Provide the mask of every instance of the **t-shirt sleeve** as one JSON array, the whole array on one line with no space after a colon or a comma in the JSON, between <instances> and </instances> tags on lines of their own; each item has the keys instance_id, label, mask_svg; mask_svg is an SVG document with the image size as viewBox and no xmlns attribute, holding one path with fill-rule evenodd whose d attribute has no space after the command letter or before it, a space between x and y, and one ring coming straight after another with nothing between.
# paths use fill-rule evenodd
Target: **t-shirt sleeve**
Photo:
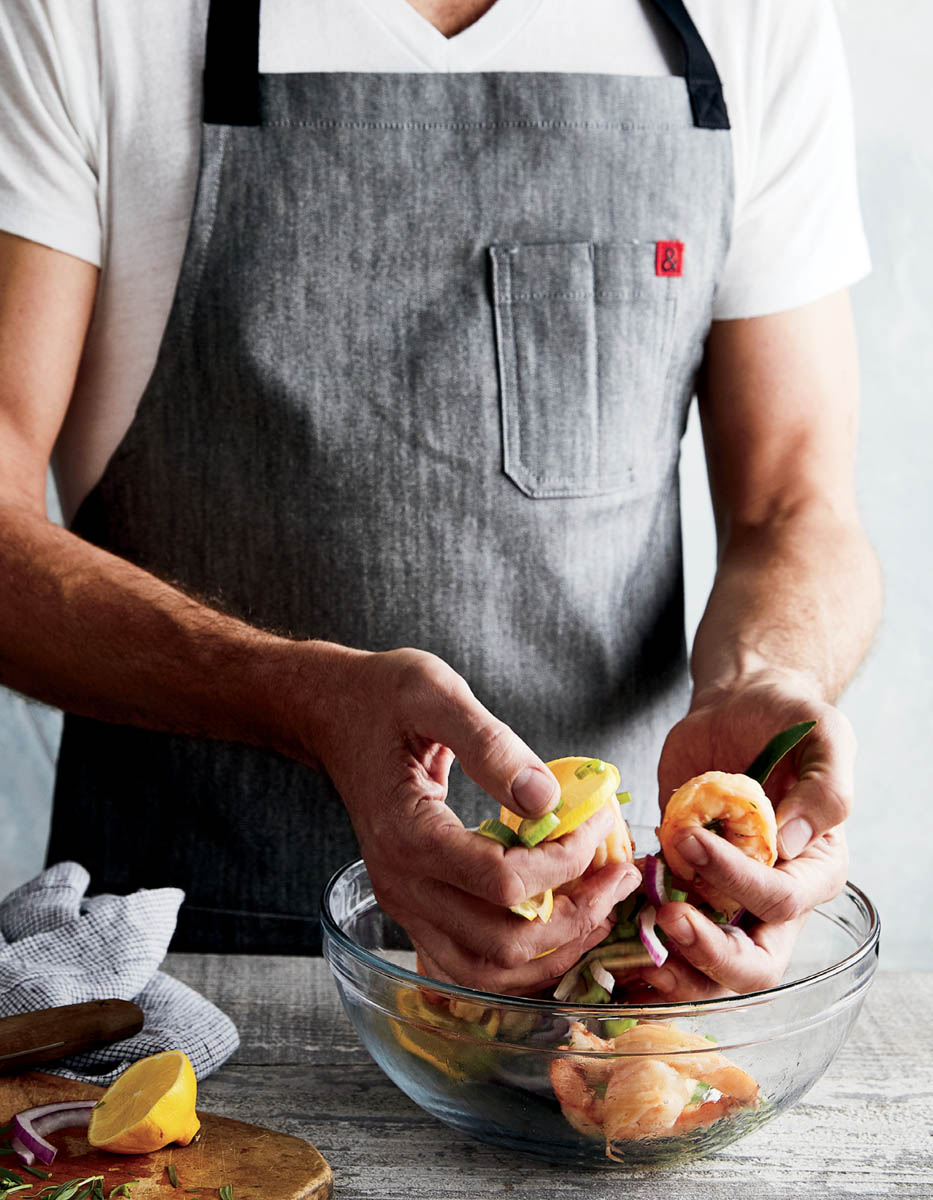
<instances>
[{"instance_id":1,"label":"t-shirt sleeve","mask_svg":"<svg viewBox=\"0 0 933 1200\"><path fill-rule=\"evenodd\" d=\"M0 190L0 229L100 265L102 240L98 192L99 57L92 6L85 0L4 0L0 9Z\"/></svg>"},{"instance_id":2,"label":"t-shirt sleeve","mask_svg":"<svg viewBox=\"0 0 933 1200\"><path fill-rule=\"evenodd\" d=\"M732 240L714 306L714 319L753 317L800 306L854 283L870 271L870 259L861 219L856 177L854 133L850 89L841 36L832 0L781 0L761 7L768 12L768 27L758 39L760 50L751 49L745 68L755 76L745 81L748 95L747 126L735 135L747 138L748 178L736 181L736 207Z\"/></svg>"}]
</instances>

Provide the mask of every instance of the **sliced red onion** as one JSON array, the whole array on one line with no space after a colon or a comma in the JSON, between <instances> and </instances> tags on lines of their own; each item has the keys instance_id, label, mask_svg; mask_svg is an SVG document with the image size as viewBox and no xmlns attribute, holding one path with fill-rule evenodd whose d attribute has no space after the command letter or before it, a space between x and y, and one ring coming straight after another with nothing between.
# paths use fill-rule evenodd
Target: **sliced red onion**
<instances>
[{"instance_id":1,"label":"sliced red onion","mask_svg":"<svg viewBox=\"0 0 933 1200\"><path fill-rule=\"evenodd\" d=\"M58 1150L46 1140L45 1135L66 1127L87 1127L91 1112L99 1101L93 1099L85 1101L73 1101L53 1103L35 1107L16 1114L12 1119L11 1146L28 1167L37 1159L48 1166L54 1161Z\"/></svg>"},{"instance_id":2,"label":"sliced red onion","mask_svg":"<svg viewBox=\"0 0 933 1200\"><path fill-rule=\"evenodd\" d=\"M643 875L646 893L650 904L658 908L669 902L670 898L665 881L666 864L661 857L651 854L645 855Z\"/></svg>"},{"instance_id":3,"label":"sliced red onion","mask_svg":"<svg viewBox=\"0 0 933 1200\"><path fill-rule=\"evenodd\" d=\"M737 926L739 925L747 910L744 908L740 908L726 923L727 926Z\"/></svg>"},{"instance_id":4,"label":"sliced red onion","mask_svg":"<svg viewBox=\"0 0 933 1200\"><path fill-rule=\"evenodd\" d=\"M638 918L639 936L643 945L648 952L655 966L662 967L668 956L668 951L659 938L655 928L656 910L652 905L644 907L639 914Z\"/></svg>"}]
</instances>

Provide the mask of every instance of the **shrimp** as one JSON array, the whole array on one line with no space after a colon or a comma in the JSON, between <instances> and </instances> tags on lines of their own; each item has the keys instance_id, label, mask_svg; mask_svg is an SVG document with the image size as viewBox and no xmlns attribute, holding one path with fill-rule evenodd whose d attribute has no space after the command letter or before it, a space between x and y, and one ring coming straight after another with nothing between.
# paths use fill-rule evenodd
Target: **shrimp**
<instances>
[{"instance_id":1,"label":"shrimp","mask_svg":"<svg viewBox=\"0 0 933 1200\"><path fill-rule=\"evenodd\" d=\"M603 1129L610 1158L609 1143L621 1140L631 1141L671 1135L677 1122L691 1098L695 1085L661 1060L639 1057L613 1062L606 1088L603 1110Z\"/></svg>"},{"instance_id":2,"label":"shrimp","mask_svg":"<svg viewBox=\"0 0 933 1200\"><path fill-rule=\"evenodd\" d=\"M587 1137L599 1139L603 1137L604 1101L611 1061L604 1058L567 1055L553 1059L549 1072L551 1085L560 1103L563 1115L575 1130ZM570 1049L594 1052L611 1052L612 1043L591 1033L579 1022L573 1022L570 1027Z\"/></svg>"},{"instance_id":3,"label":"shrimp","mask_svg":"<svg viewBox=\"0 0 933 1200\"><path fill-rule=\"evenodd\" d=\"M713 1048L705 1036L681 1030L670 1024L643 1021L611 1040L611 1048L617 1052L651 1055L694 1083L703 1082L743 1105L758 1107L759 1089L755 1079Z\"/></svg>"},{"instance_id":4,"label":"shrimp","mask_svg":"<svg viewBox=\"0 0 933 1200\"><path fill-rule=\"evenodd\" d=\"M604 1096L607 1082L604 1077L609 1071L599 1071L599 1061L588 1063L572 1056L556 1058L551 1064L549 1074L552 1088L560 1103L562 1114L571 1126L586 1137L596 1139L603 1138L604 1112ZM609 1067L605 1060L601 1060L604 1066Z\"/></svg>"},{"instance_id":5,"label":"shrimp","mask_svg":"<svg viewBox=\"0 0 933 1200\"><path fill-rule=\"evenodd\" d=\"M759 1087L753 1078L712 1048L708 1039L665 1023L641 1022L612 1039L602 1039L577 1022L570 1026L569 1048L583 1053L567 1055L553 1061L549 1075L564 1116L577 1131L590 1138L605 1137L607 1157L616 1158L612 1143L678 1135L694 1128L706 1126L745 1107L759 1108ZM701 1083L717 1094L695 1099ZM604 1057L614 1053L624 1057Z\"/></svg>"},{"instance_id":6,"label":"shrimp","mask_svg":"<svg viewBox=\"0 0 933 1200\"><path fill-rule=\"evenodd\" d=\"M771 802L758 782L747 775L710 771L689 780L676 790L668 801L658 833L665 860L673 874L693 883L694 889L714 908L731 917L740 907L736 902L695 875L695 869L677 852L673 837L689 827L711 828L750 857L771 867L777 859L777 833L775 816Z\"/></svg>"}]
</instances>

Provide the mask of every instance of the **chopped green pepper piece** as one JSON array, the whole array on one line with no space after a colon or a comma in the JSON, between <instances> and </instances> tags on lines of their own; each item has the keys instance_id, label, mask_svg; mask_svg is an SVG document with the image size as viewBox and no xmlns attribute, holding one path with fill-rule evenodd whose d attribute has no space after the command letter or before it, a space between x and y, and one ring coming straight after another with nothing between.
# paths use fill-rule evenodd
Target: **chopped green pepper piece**
<instances>
[{"instance_id":1,"label":"chopped green pepper piece","mask_svg":"<svg viewBox=\"0 0 933 1200\"><path fill-rule=\"evenodd\" d=\"M533 847L546 838L560 823L560 819L553 811L545 814L539 818L527 818L523 819L517 831L519 840L528 847Z\"/></svg>"},{"instance_id":2,"label":"chopped green pepper piece","mask_svg":"<svg viewBox=\"0 0 933 1200\"><path fill-rule=\"evenodd\" d=\"M602 760L596 759L591 759L577 767L574 772L575 776L580 780L591 774L603 774L607 766Z\"/></svg>"},{"instance_id":3,"label":"chopped green pepper piece","mask_svg":"<svg viewBox=\"0 0 933 1200\"><path fill-rule=\"evenodd\" d=\"M603 1027L607 1036L612 1037L618 1036L637 1025L637 1020L632 1018L622 1018L620 1019L603 1019Z\"/></svg>"},{"instance_id":4,"label":"chopped green pepper piece","mask_svg":"<svg viewBox=\"0 0 933 1200\"><path fill-rule=\"evenodd\" d=\"M685 902L687 899L687 894L685 891L678 889L671 889L670 892L671 902Z\"/></svg>"},{"instance_id":5,"label":"chopped green pepper piece","mask_svg":"<svg viewBox=\"0 0 933 1200\"><path fill-rule=\"evenodd\" d=\"M517 833L504 823L495 818L491 818L483 821L475 831L481 835L496 841L508 848L519 844L520 839Z\"/></svg>"},{"instance_id":6,"label":"chopped green pepper piece","mask_svg":"<svg viewBox=\"0 0 933 1200\"><path fill-rule=\"evenodd\" d=\"M585 966L582 973L582 979L588 986L587 991L579 998L578 1003L589 1004L604 1004L610 1002L610 993L601 985L594 980L590 968Z\"/></svg>"},{"instance_id":7,"label":"chopped green pepper piece","mask_svg":"<svg viewBox=\"0 0 933 1200\"><path fill-rule=\"evenodd\" d=\"M618 792L616 797L619 804L622 805L628 804L632 802L632 796L628 791Z\"/></svg>"},{"instance_id":8,"label":"chopped green pepper piece","mask_svg":"<svg viewBox=\"0 0 933 1200\"><path fill-rule=\"evenodd\" d=\"M622 922L618 922L612 931L613 935L613 940L628 940L637 936L637 926L635 922L631 921L626 921Z\"/></svg>"}]
</instances>

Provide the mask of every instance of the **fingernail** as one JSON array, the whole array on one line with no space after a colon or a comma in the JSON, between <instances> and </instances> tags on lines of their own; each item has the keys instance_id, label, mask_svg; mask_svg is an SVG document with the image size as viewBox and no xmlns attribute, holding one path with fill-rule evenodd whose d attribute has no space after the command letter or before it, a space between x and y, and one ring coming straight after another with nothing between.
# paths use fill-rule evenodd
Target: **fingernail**
<instances>
[{"instance_id":1,"label":"fingernail","mask_svg":"<svg viewBox=\"0 0 933 1200\"><path fill-rule=\"evenodd\" d=\"M512 783L511 790L512 799L519 808L530 815L540 815L556 803L558 796L558 787L556 779L549 773L533 767L525 767L519 771Z\"/></svg>"},{"instance_id":2,"label":"fingernail","mask_svg":"<svg viewBox=\"0 0 933 1200\"><path fill-rule=\"evenodd\" d=\"M690 864L698 866L708 865L709 857L705 848L694 835L689 835L676 844L676 849Z\"/></svg>"},{"instance_id":3,"label":"fingernail","mask_svg":"<svg viewBox=\"0 0 933 1200\"><path fill-rule=\"evenodd\" d=\"M791 820L784 825L779 832L779 847L781 856L785 859L793 859L808 845L813 836L813 829L806 819L799 817Z\"/></svg>"},{"instance_id":4,"label":"fingernail","mask_svg":"<svg viewBox=\"0 0 933 1200\"><path fill-rule=\"evenodd\" d=\"M665 934L679 945L684 946L689 946L695 941L696 935L691 922L684 916L679 916L672 922L663 926Z\"/></svg>"}]
</instances>

